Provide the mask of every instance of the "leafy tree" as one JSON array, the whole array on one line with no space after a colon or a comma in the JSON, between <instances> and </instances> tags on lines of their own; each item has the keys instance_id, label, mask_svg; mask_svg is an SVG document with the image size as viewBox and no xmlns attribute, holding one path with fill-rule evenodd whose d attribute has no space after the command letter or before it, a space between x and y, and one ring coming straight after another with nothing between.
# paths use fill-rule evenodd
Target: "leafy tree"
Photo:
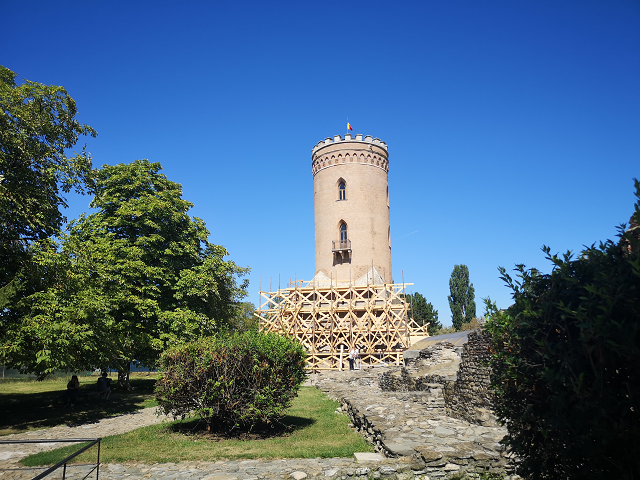
<instances>
[{"instance_id":1,"label":"leafy tree","mask_svg":"<svg viewBox=\"0 0 640 480\"><path fill-rule=\"evenodd\" d=\"M256 308L254 304L250 302L240 302L237 306L236 313L233 318L230 325L230 329L237 332L242 332L254 330L258 331L259 325L258 318L255 316Z\"/></svg>"},{"instance_id":2,"label":"leafy tree","mask_svg":"<svg viewBox=\"0 0 640 480\"><path fill-rule=\"evenodd\" d=\"M160 173L161 164L138 160L128 165L105 166L96 172L95 197L91 205L97 212L72 222L68 235L63 236L59 245L50 240L34 247L34 258L39 270L35 275L46 280L41 290L27 297L20 305L23 310L21 325L15 330L11 350L12 364L44 376L58 369L74 369L109 366L118 368L120 384L128 384L129 363L134 360L155 367L160 353L168 347L226 328L238 311L237 303L246 294L247 280L238 285L237 280L248 271L222 259L228 254L224 248L210 243L204 222L187 214L192 204L181 198L181 186Z\"/></svg>"},{"instance_id":3,"label":"leafy tree","mask_svg":"<svg viewBox=\"0 0 640 480\"><path fill-rule=\"evenodd\" d=\"M416 291L415 293L406 295L405 299L409 306L409 315L421 326L428 322L427 330L430 335L435 335L442 327L442 326L438 319L438 311L434 309L433 305L429 302L427 302L426 298Z\"/></svg>"},{"instance_id":4,"label":"leafy tree","mask_svg":"<svg viewBox=\"0 0 640 480\"><path fill-rule=\"evenodd\" d=\"M79 192L91 189L91 158L85 151L70 158L65 152L76 144L80 135L96 136L95 130L78 122L76 104L63 87L45 85L30 81L16 85L16 73L0 65L0 308L6 305L18 286L16 276L29 260L29 244L56 234L66 220L59 209L67 206L63 193L67 193L73 188Z\"/></svg>"},{"instance_id":5,"label":"leafy tree","mask_svg":"<svg viewBox=\"0 0 640 480\"><path fill-rule=\"evenodd\" d=\"M640 369L640 241L632 231L620 230L621 242L610 241L586 248L577 259L569 252L562 256L551 255L549 247L542 247L554 268L549 276L517 264L517 279L513 278L501 267L501 277L513 291L514 304L506 311L498 312L494 304L487 300L491 313L485 327L492 337L492 385L495 395L495 412L509 431L504 441L516 455L518 473L525 478L640 479ZM635 223L640 223L640 184L636 179Z\"/></svg>"},{"instance_id":6,"label":"leafy tree","mask_svg":"<svg viewBox=\"0 0 640 480\"><path fill-rule=\"evenodd\" d=\"M469 271L467 265L455 265L449 282L450 288L450 295L448 299L452 315L452 322L455 329L459 331L463 323L471 323L476 315L476 311L475 296L473 284L469 282Z\"/></svg>"}]
</instances>

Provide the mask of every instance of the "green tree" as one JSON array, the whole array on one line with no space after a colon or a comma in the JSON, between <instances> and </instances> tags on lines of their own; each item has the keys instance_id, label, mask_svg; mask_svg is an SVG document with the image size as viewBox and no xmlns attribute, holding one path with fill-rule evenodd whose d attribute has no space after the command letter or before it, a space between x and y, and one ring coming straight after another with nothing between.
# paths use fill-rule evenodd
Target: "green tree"
<instances>
[{"instance_id":1,"label":"green tree","mask_svg":"<svg viewBox=\"0 0 640 480\"><path fill-rule=\"evenodd\" d=\"M95 130L78 122L76 104L63 87L45 85L27 80L21 85L16 84L16 73L0 65L0 308L7 305L12 295L17 289L17 275L29 260L29 246L32 242L50 237L58 232L66 220L59 209L67 206L63 193L67 193L74 187L78 192L91 191L91 158L85 151L70 157L64 152L76 144L80 135L96 136ZM3 320L7 322L6 311Z\"/></svg>"},{"instance_id":2,"label":"green tree","mask_svg":"<svg viewBox=\"0 0 640 480\"><path fill-rule=\"evenodd\" d=\"M449 283L450 289L450 295L448 299L452 315L452 322L455 329L459 331L463 323L469 323L475 318L476 314L475 294L473 285L469 280L469 271L467 265L455 265L451 275Z\"/></svg>"},{"instance_id":3,"label":"green tree","mask_svg":"<svg viewBox=\"0 0 640 480\"><path fill-rule=\"evenodd\" d=\"M428 324L427 330L430 335L435 335L442 327L442 326L438 319L438 311L434 309L433 305L429 302L427 302L426 298L416 291L415 293L406 295L405 299L409 305L409 314L420 326Z\"/></svg>"},{"instance_id":4,"label":"green tree","mask_svg":"<svg viewBox=\"0 0 640 480\"><path fill-rule=\"evenodd\" d=\"M193 205L182 198L181 186L160 173L161 164L138 160L130 164L106 165L96 172L95 197L91 205L97 212L72 222L68 235L63 236L58 246L52 241L39 244L34 248L34 258L39 268L38 277L48 279L45 286L21 302L23 312L21 326L16 330L12 345L12 364L44 376L58 369L73 369L110 366L118 368L120 383L128 384L129 363L135 360L147 366L155 366L160 353L168 347L225 329L237 313L238 303L246 294L247 281L237 282L248 270L222 258L228 254L224 247L209 244L205 222L186 213Z\"/></svg>"},{"instance_id":5,"label":"green tree","mask_svg":"<svg viewBox=\"0 0 640 480\"><path fill-rule=\"evenodd\" d=\"M549 276L521 265L516 265L517 277L513 278L501 267L501 277L513 291L514 304L505 311L499 311L487 300L491 314L485 328L492 335L492 386L495 396L495 410L498 417L507 427L508 433L504 440L517 458L517 473L525 478L626 479L640 479L640 383L640 241L631 231L621 232L621 242L609 241L586 248L576 260L569 251L562 256L551 255L549 247L542 247L554 268ZM640 183L636 180L635 224L640 223Z\"/></svg>"},{"instance_id":6,"label":"green tree","mask_svg":"<svg viewBox=\"0 0 640 480\"><path fill-rule=\"evenodd\" d=\"M231 322L230 327L231 330L237 332L243 332L257 330L259 329L259 325L258 318L255 316L256 308L253 303L244 301L238 303L236 312Z\"/></svg>"}]
</instances>

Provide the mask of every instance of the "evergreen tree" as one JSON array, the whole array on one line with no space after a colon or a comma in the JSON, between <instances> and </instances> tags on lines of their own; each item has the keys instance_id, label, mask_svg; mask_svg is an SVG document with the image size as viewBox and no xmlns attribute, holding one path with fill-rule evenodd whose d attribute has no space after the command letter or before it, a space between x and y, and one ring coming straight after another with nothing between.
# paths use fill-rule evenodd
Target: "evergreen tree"
<instances>
[{"instance_id":1,"label":"evergreen tree","mask_svg":"<svg viewBox=\"0 0 640 480\"><path fill-rule=\"evenodd\" d=\"M405 299L409 306L409 316L415 320L417 324L421 326L428 322L428 333L431 335L435 335L442 327L442 326L438 319L438 311L434 309L433 305L429 302L427 302L426 298L416 291L414 294L406 295Z\"/></svg>"},{"instance_id":2,"label":"evergreen tree","mask_svg":"<svg viewBox=\"0 0 640 480\"><path fill-rule=\"evenodd\" d=\"M455 329L459 331L463 323L469 323L475 318L476 314L475 294L473 284L469 282L469 271L467 265L455 265L449 282L450 288L450 295L448 299L452 315L452 322Z\"/></svg>"}]
</instances>

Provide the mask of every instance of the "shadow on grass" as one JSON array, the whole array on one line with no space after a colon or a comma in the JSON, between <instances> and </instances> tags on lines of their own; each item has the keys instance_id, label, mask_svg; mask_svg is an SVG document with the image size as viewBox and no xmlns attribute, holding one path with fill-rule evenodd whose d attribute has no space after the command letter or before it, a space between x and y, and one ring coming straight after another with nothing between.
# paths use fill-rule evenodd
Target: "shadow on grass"
<instances>
[{"instance_id":1,"label":"shadow on grass","mask_svg":"<svg viewBox=\"0 0 640 480\"><path fill-rule=\"evenodd\" d=\"M153 404L153 395L155 379L131 379L132 391L113 390L109 401L101 400L96 397L85 399L77 398L74 410L66 406L65 390L58 390L41 392L0 394L0 435L19 433L24 431L66 424L75 425L96 422L103 418L132 412ZM88 385L79 392L95 391L95 385Z\"/></svg>"},{"instance_id":2,"label":"shadow on grass","mask_svg":"<svg viewBox=\"0 0 640 480\"><path fill-rule=\"evenodd\" d=\"M221 425L212 425L209 429L204 421L198 418L195 418L174 422L166 426L167 431L178 434L204 440L217 441L233 439L240 440L264 440L272 438L289 436L296 431L310 426L316 423L316 419L296 416L286 415L277 422L267 424L263 423L258 424L250 428L234 428L230 430Z\"/></svg>"}]
</instances>

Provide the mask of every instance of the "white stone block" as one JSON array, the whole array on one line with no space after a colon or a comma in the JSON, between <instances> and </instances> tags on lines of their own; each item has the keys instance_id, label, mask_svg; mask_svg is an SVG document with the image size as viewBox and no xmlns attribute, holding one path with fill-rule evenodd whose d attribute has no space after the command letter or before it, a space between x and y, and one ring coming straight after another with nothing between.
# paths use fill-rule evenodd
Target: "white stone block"
<instances>
[{"instance_id":1,"label":"white stone block","mask_svg":"<svg viewBox=\"0 0 640 480\"><path fill-rule=\"evenodd\" d=\"M386 457L378 453L364 452L355 452L354 455L356 461L359 462L381 461L385 459Z\"/></svg>"}]
</instances>

